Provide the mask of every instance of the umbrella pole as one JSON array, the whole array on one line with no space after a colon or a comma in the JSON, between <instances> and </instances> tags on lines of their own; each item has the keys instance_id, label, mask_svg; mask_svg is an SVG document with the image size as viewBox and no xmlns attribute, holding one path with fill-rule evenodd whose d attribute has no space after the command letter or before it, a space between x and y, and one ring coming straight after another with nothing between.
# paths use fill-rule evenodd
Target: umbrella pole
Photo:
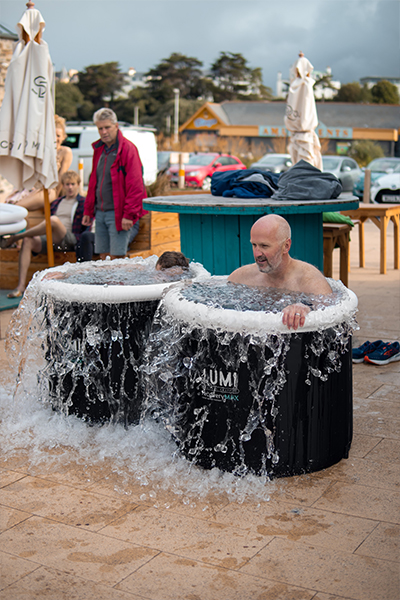
<instances>
[{"instance_id":1,"label":"umbrella pole","mask_svg":"<svg viewBox=\"0 0 400 600\"><path fill-rule=\"evenodd\" d=\"M49 193L47 188L43 188L44 196L44 207L46 226L47 253L48 253L48 267L54 267L54 257L53 244L51 222L51 213L50 208Z\"/></svg>"}]
</instances>

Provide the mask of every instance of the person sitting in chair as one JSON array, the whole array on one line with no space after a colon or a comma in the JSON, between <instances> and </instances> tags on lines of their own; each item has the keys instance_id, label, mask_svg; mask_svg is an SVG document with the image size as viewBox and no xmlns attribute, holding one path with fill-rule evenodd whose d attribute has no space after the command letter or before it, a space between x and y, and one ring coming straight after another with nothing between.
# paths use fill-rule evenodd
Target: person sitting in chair
<instances>
[{"instance_id":1,"label":"person sitting in chair","mask_svg":"<svg viewBox=\"0 0 400 600\"><path fill-rule=\"evenodd\" d=\"M65 119L55 114L56 151L56 155L58 175L58 186L49 190L49 199L50 203L54 202L62 193L62 175L68 171L73 159L72 149L62 145L67 136L66 132ZM6 198L5 202L26 208L30 212L44 208L44 190L35 187L30 190L24 189L19 191L15 190Z\"/></svg>"},{"instance_id":2,"label":"person sitting in chair","mask_svg":"<svg viewBox=\"0 0 400 600\"><path fill-rule=\"evenodd\" d=\"M54 250L74 251L81 235L87 228L82 223L84 204L84 198L79 194L80 178L75 171L68 171L61 177L65 195L55 200L51 205L51 226ZM42 221L38 225L18 234L3 237L1 241L1 248L7 248L19 240L23 240L19 256L19 278L17 288L7 296L11 298L17 298L23 295L26 285L26 281L31 260L32 254L47 253L46 221Z\"/></svg>"}]
</instances>

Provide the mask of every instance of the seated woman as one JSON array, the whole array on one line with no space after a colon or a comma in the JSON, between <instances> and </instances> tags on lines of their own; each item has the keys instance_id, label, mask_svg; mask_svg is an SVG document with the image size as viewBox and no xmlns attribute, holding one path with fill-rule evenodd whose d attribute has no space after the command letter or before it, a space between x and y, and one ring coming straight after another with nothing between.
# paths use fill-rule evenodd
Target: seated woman
<instances>
[{"instance_id":1,"label":"seated woman","mask_svg":"<svg viewBox=\"0 0 400 600\"><path fill-rule=\"evenodd\" d=\"M56 145L57 159L58 179L59 183L57 187L49 190L49 199L51 203L62 194L62 185L61 181L62 175L68 171L71 165L73 156L70 148L66 146L62 146L62 142L66 139L65 123L65 119L55 114ZM30 211L37 210L44 207L44 194L43 189L32 188L31 190L26 190L14 191L11 195L6 198L5 202L14 204L25 208Z\"/></svg>"},{"instance_id":2,"label":"seated woman","mask_svg":"<svg viewBox=\"0 0 400 600\"><path fill-rule=\"evenodd\" d=\"M53 245L55 250L69 251L74 250L82 233L88 229L82 225L84 199L79 193L80 179L78 174L72 170L63 174L61 181L65 194L54 203L51 208L51 225ZM17 298L22 296L24 292L32 254L47 253L46 221L43 222L21 233L3 237L0 241L0 247L5 248L9 247L18 240L23 240L19 256L19 278L17 288L6 296L10 298Z\"/></svg>"}]
</instances>

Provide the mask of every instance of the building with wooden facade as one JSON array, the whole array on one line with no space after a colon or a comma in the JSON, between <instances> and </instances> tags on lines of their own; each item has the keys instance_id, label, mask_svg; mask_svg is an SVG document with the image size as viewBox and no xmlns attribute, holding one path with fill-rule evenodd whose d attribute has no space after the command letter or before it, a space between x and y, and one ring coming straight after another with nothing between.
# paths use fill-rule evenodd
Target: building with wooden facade
<instances>
[{"instance_id":1,"label":"building with wooden facade","mask_svg":"<svg viewBox=\"0 0 400 600\"><path fill-rule=\"evenodd\" d=\"M219 104L207 102L189 119L180 128L180 133L190 140L198 141L199 146L206 146L211 150L220 138L230 139L239 138L246 141L250 150L261 155L267 152L285 152L285 143L290 135L284 124L286 103L281 101L273 102L241 102L227 101ZM319 121L316 131L323 145L323 153L328 154L346 153L346 149L356 140L370 140L379 143L387 156L400 156L399 138L400 126L400 105L339 103L333 102L317 102L317 110Z\"/></svg>"}]
</instances>

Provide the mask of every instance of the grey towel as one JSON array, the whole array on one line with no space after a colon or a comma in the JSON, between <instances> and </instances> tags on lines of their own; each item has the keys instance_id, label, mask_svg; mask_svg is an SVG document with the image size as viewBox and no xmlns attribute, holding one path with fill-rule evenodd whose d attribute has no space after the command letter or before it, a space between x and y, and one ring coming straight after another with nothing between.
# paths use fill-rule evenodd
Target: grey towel
<instances>
[{"instance_id":1,"label":"grey towel","mask_svg":"<svg viewBox=\"0 0 400 600\"><path fill-rule=\"evenodd\" d=\"M338 197L342 191L342 185L335 175L330 173L321 171L304 160L301 160L281 175L278 181L278 190L272 195L272 199L279 200L320 200L333 199Z\"/></svg>"}]
</instances>

